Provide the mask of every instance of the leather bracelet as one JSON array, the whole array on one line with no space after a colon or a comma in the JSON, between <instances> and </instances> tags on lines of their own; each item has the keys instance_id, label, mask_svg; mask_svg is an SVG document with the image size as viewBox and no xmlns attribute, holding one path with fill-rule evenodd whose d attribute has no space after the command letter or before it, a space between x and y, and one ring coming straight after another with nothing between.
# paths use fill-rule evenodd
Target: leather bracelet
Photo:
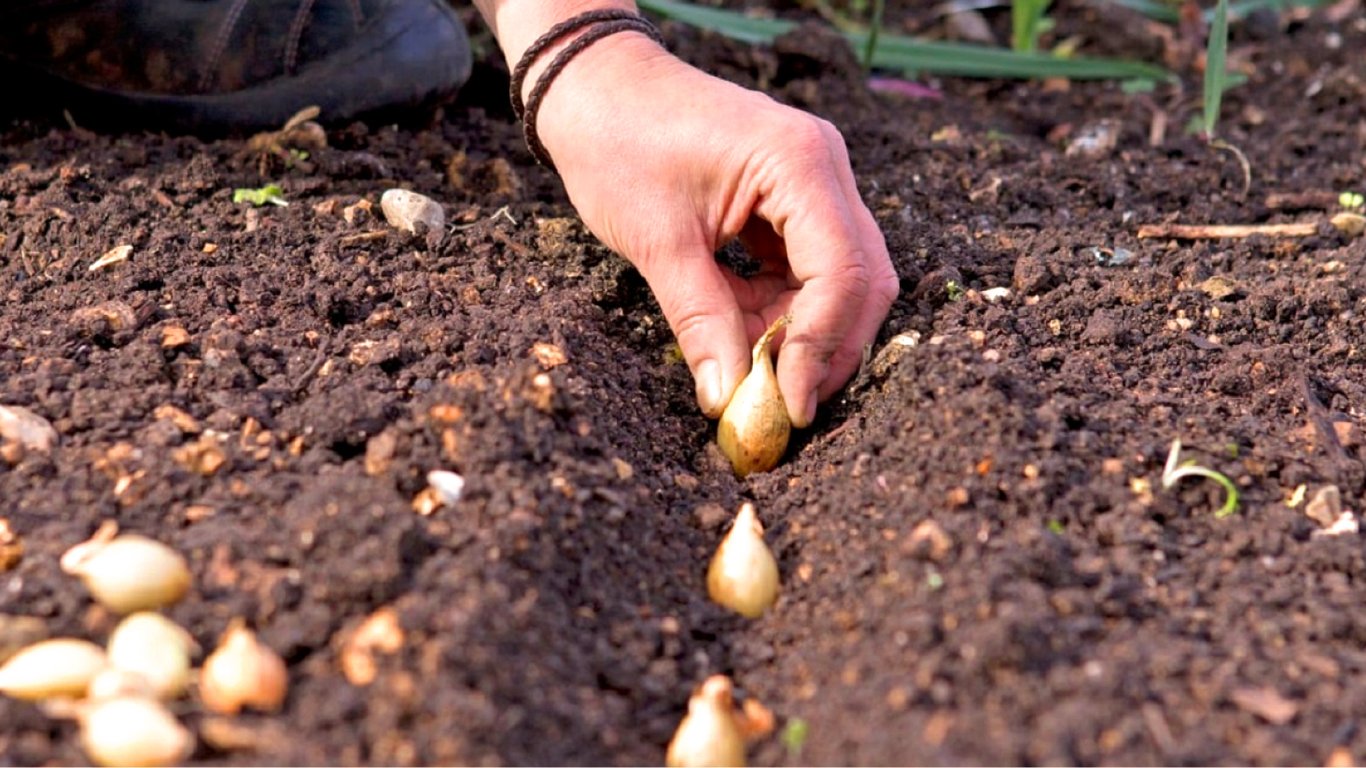
<instances>
[{"instance_id":1,"label":"leather bracelet","mask_svg":"<svg viewBox=\"0 0 1366 768\"><path fill-rule=\"evenodd\" d=\"M634 31L644 34L662 45L664 41L657 27L641 16L632 12L618 9L602 9L583 13L555 25L528 47L512 72L510 87L510 98L515 114L523 124L524 137L528 147L539 162L553 171L555 167L537 133L537 115L541 104L550 86L571 59L602 38L621 32ZM586 28L585 32L562 49L542 73L524 103L521 94L526 76L534 62L549 48L568 35Z\"/></svg>"}]
</instances>

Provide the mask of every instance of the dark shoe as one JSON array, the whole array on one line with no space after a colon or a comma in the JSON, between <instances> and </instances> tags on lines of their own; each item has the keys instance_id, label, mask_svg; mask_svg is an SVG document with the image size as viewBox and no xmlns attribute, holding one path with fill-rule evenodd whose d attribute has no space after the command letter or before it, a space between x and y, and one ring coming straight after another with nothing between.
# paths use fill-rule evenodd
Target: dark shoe
<instances>
[{"instance_id":1,"label":"dark shoe","mask_svg":"<svg viewBox=\"0 0 1366 768\"><path fill-rule=\"evenodd\" d=\"M69 109L78 125L137 126L186 130L275 129L305 106L318 105L324 120L346 119L371 111L429 103L453 94L469 76L473 57L463 23L444 0L0 0L0 80L24 99Z\"/></svg>"}]
</instances>

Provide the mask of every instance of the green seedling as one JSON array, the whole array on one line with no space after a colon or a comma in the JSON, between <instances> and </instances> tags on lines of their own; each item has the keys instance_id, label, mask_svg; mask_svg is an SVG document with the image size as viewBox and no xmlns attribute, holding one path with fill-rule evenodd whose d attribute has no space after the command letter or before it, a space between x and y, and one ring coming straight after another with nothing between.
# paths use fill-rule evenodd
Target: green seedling
<instances>
[{"instance_id":1,"label":"green seedling","mask_svg":"<svg viewBox=\"0 0 1366 768\"><path fill-rule=\"evenodd\" d=\"M1066 531L1065 526L1060 520L1054 519L1048 521L1046 525L1047 529L1051 532L1058 535L1063 535Z\"/></svg>"},{"instance_id":2,"label":"green seedling","mask_svg":"<svg viewBox=\"0 0 1366 768\"><path fill-rule=\"evenodd\" d=\"M926 587L932 591L936 591L943 588L944 584L944 579L941 573L935 569L931 568L926 575Z\"/></svg>"},{"instance_id":3,"label":"green seedling","mask_svg":"<svg viewBox=\"0 0 1366 768\"><path fill-rule=\"evenodd\" d=\"M277 185L273 184L254 189L248 188L240 188L234 189L233 198L233 203L238 204L246 202L258 207L268 204L284 207L290 204L283 198L283 189Z\"/></svg>"},{"instance_id":4,"label":"green seedling","mask_svg":"<svg viewBox=\"0 0 1366 768\"><path fill-rule=\"evenodd\" d=\"M1040 37L1053 26L1052 20L1044 16L1052 0L1012 0L1011 6L1012 28L1011 44L1014 51L1027 52L1037 52Z\"/></svg>"},{"instance_id":5,"label":"green seedling","mask_svg":"<svg viewBox=\"0 0 1366 768\"><path fill-rule=\"evenodd\" d=\"M1244 153L1237 147L1217 137L1216 130L1224 92L1233 84L1226 67L1228 32L1228 0L1218 0L1211 25L1206 52L1206 65L1203 83L1203 102L1201 118L1201 129L1210 146L1218 150L1227 151L1236 158L1243 172L1244 181L1242 194L1246 195L1250 187L1252 174L1250 164Z\"/></svg>"},{"instance_id":6,"label":"green seedling","mask_svg":"<svg viewBox=\"0 0 1366 768\"><path fill-rule=\"evenodd\" d=\"M809 725L804 719L795 717L788 720L780 736L780 740L787 752L790 762L799 763L802 751L809 735Z\"/></svg>"},{"instance_id":7,"label":"green seedling","mask_svg":"<svg viewBox=\"0 0 1366 768\"><path fill-rule=\"evenodd\" d=\"M1354 210L1363 208L1366 204L1366 197L1360 193L1352 191L1344 191L1339 195L1338 202L1341 207L1348 210Z\"/></svg>"},{"instance_id":8,"label":"green seedling","mask_svg":"<svg viewBox=\"0 0 1366 768\"><path fill-rule=\"evenodd\" d=\"M947 297L950 302L956 302L961 300L966 292L957 281L950 280L945 283L945 289Z\"/></svg>"},{"instance_id":9,"label":"green seedling","mask_svg":"<svg viewBox=\"0 0 1366 768\"><path fill-rule=\"evenodd\" d=\"M1239 496L1236 486L1226 475L1211 469L1201 466L1194 460L1180 462L1179 458L1181 447L1180 439L1175 439L1173 443L1161 479L1162 488L1168 490L1185 477L1199 477L1211 480L1221 485L1226 493L1225 503L1215 514L1215 518L1224 518L1234 513L1237 507Z\"/></svg>"},{"instance_id":10,"label":"green seedling","mask_svg":"<svg viewBox=\"0 0 1366 768\"><path fill-rule=\"evenodd\" d=\"M864 53L863 65L865 70L871 70L876 53L885 11L885 0L874 0Z\"/></svg>"}]
</instances>

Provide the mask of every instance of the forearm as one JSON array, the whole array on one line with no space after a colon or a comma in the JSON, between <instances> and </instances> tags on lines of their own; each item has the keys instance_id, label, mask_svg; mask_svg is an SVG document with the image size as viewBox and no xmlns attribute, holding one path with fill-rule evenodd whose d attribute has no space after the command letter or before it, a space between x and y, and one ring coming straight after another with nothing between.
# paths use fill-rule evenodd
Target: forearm
<instances>
[{"instance_id":1,"label":"forearm","mask_svg":"<svg viewBox=\"0 0 1366 768\"><path fill-rule=\"evenodd\" d=\"M635 11L638 6L631 0L475 0L475 5L496 36L510 67L518 61L525 50L541 35L555 24L589 10L617 8ZM534 82L534 78L529 78L529 82Z\"/></svg>"}]
</instances>

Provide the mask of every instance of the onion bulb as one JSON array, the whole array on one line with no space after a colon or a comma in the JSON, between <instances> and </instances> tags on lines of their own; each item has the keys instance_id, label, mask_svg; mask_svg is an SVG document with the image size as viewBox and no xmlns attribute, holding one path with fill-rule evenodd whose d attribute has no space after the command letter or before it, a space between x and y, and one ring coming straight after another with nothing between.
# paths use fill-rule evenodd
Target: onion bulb
<instances>
[{"instance_id":1,"label":"onion bulb","mask_svg":"<svg viewBox=\"0 0 1366 768\"><path fill-rule=\"evenodd\" d=\"M670 768L701 768L745 765L745 740L735 720L731 682L726 676L716 675L707 679L690 698L687 713L679 725L667 749L665 763Z\"/></svg>"},{"instance_id":2,"label":"onion bulb","mask_svg":"<svg viewBox=\"0 0 1366 768\"><path fill-rule=\"evenodd\" d=\"M160 614L149 612L139 612L126 617L114 630L107 643L109 663L114 668L139 675L145 679L155 697L168 700L176 698L183 692L190 678L190 656L195 644L192 637L182 628Z\"/></svg>"},{"instance_id":3,"label":"onion bulb","mask_svg":"<svg viewBox=\"0 0 1366 768\"><path fill-rule=\"evenodd\" d=\"M66 696L83 697L90 682L107 664L106 654L100 647L88 641L74 638L57 638L39 642L21 650L0 667L0 693L14 698L33 701Z\"/></svg>"},{"instance_id":4,"label":"onion bulb","mask_svg":"<svg viewBox=\"0 0 1366 768\"><path fill-rule=\"evenodd\" d=\"M194 738L161 703L153 699L134 696L123 696L94 702L80 714L81 729L80 740L85 752L95 764L103 766L167 766L181 764L194 749Z\"/></svg>"},{"instance_id":5,"label":"onion bulb","mask_svg":"<svg viewBox=\"0 0 1366 768\"><path fill-rule=\"evenodd\" d=\"M92 539L77 545L64 553L60 563L63 570L82 579L94 598L105 607L117 613L123 614L155 609L175 603L187 592L191 584L191 575L183 557L165 544L136 534L114 536L115 527L103 527Z\"/></svg>"},{"instance_id":6,"label":"onion bulb","mask_svg":"<svg viewBox=\"0 0 1366 768\"><path fill-rule=\"evenodd\" d=\"M257 640L254 633L239 620L235 620L226 631L218 647L205 661L201 670L199 690L204 705L211 711L222 714L236 714L246 705L261 711L273 712L280 708L287 693L288 679L286 666L280 657Z\"/></svg>"},{"instance_id":7,"label":"onion bulb","mask_svg":"<svg viewBox=\"0 0 1366 768\"><path fill-rule=\"evenodd\" d=\"M763 529L753 504L746 502L741 506L731 529L719 546L710 564L707 575L708 593L713 601L748 618L758 618L775 602L779 589L779 574L776 561L763 539Z\"/></svg>"},{"instance_id":8,"label":"onion bulb","mask_svg":"<svg viewBox=\"0 0 1366 768\"><path fill-rule=\"evenodd\" d=\"M789 323L790 315L779 316L753 346L751 371L739 385L720 418L717 440L722 451L730 461L737 476L743 477L755 472L763 472L775 468L785 452L791 431L791 423L777 380L769 348L775 334Z\"/></svg>"}]
</instances>

